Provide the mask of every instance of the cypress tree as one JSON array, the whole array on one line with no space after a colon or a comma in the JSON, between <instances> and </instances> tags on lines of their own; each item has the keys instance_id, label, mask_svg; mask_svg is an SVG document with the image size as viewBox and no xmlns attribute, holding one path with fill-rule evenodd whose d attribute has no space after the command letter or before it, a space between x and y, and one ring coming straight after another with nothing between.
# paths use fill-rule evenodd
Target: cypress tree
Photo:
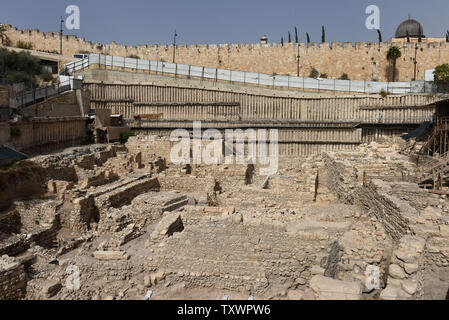
<instances>
[{"instance_id":1,"label":"cypress tree","mask_svg":"<svg viewBox=\"0 0 449 320\"><path fill-rule=\"evenodd\" d=\"M308 45L311 41L310 37L308 33L306 33L307 43Z\"/></svg>"},{"instance_id":2,"label":"cypress tree","mask_svg":"<svg viewBox=\"0 0 449 320\"><path fill-rule=\"evenodd\" d=\"M288 43L291 43L291 34L289 30L288 33Z\"/></svg>"},{"instance_id":3,"label":"cypress tree","mask_svg":"<svg viewBox=\"0 0 449 320\"><path fill-rule=\"evenodd\" d=\"M380 43L384 42L382 40L382 35L380 29L377 29L378 37L379 44Z\"/></svg>"},{"instance_id":4,"label":"cypress tree","mask_svg":"<svg viewBox=\"0 0 449 320\"><path fill-rule=\"evenodd\" d=\"M299 43L298 32L296 25L295 27L295 42L296 44Z\"/></svg>"},{"instance_id":5,"label":"cypress tree","mask_svg":"<svg viewBox=\"0 0 449 320\"><path fill-rule=\"evenodd\" d=\"M325 35L325 28L326 27L322 26L322 43L325 43L326 42Z\"/></svg>"}]
</instances>

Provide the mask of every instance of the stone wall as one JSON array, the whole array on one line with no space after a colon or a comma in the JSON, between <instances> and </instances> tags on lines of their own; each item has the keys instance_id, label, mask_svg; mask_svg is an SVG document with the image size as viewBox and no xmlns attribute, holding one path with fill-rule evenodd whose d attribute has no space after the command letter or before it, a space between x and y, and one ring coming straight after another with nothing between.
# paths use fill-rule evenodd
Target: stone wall
<instances>
[{"instance_id":1,"label":"stone wall","mask_svg":"<svg viewBox=\"0 0 449 320\"><path fill-rule=\"evenodd\" d=\"M17 300L23 298L25 295L27 282L26 278L27 278L23 265L15 261L15 259L8 256L2 256L0 259L0 300Z\"/></svg>"},{"instance_id":2,"label":"stone wall","mask_svg":"<svg viewBox=\"0 0 449 320\"><path fill-rule=\"evenodd\" d=\"M0 212L9 208L12 204L14 200L23 197L27 197L39 195L44 192L43 187L45 172L39 167L35 165L27 163L22 164L24 165L11 167L0 171Z\"/></svg>"},{"instance_id":3,"label":"stone wall","mask_svg":"<svg viewBox=\"0 0 449 320\"><path fill-rule=\"evenodd\" d=\"M81 116L80 108L77 103L76 91L70 91L48 99L42 102L33 105L23 110L25 116L32 117L48 117Z\"/></svg>"},{"instance_id":4,"label":"stone wall","mask_svg":"<svg viewBox=\"0 0 449 320\"><path fill-rule=\"evenodd\" d=\"M266 45L256 44L195 45L181 45L176 48L176 63L271 74L282 74L297 75L298 59L298 47L292 43L280 44L275 43ZM300 76L308 76L312 67L317 69L320 73L326 73L331 78L339 78L343 73L347 73L352 80L366 80L377 79L381 81L387 81L390 77L391 68L386 58L387 51L391 45L387 43L371 43L359 42L355 43L345 42L346 43L301 44L299 49L300 59ZM108 45L100 45L72 35L65 35L63 39L63 55L72 56L76 53L83 52L102 53L118 56L127 56L134 54L143 59L159 60L172 62L173 47L164 45L148 45L130 46L120 45L112 42ZM33 49L49 52L59 52L60 44L60 34L51 32L43 33L38 30L19 30L11 26L7 26L9 30L6 33L14 46L19 40L33 43ZM417 80L423 80L425 69L433 69L435 66L449 61L449 43L441 42L418 44L417 57ZM399 44L403 54L397 65L397 76L399 81L410 81L414 75L415 42Z\"/></svg>"},{"instance_id":5,"label":"stone wall","mask_svg":"<svg viewBox=\"0 0 449 320\"><path fill-rule=\"evenodd\" d=\"M183 220L185 229L180 233L175 233L165 241L165 245L155 252L150 263L159 270L163 270L175 281L185 281L188 285L196 287L206 287L210 286L233 290L254 290L254 292L264 292L268 286L278 285L287 287L294 284L304 286L309 282L312 276L311 268L315 264L322 247L328 247L329 241L328 236L304 232L287 231L286 226L281 223L266 223L257 219L245 220L238 214L226 217L214 216L204 217L193 224Z\"/></svg>"},{"instance_id":6,"label":"stone wall","mask_svg":"<svg viewBox=\"0 0 449 320\"><path fill-rule=\"evenodd\" d=\"M387 287L380 293L380 298L384 300L409 299L420 299L422 292L422 282L419 281L422 268L426 241L422 238L408 235L401 238L397 249L393 253L390 266L389 264Z\"/></svg>"}]
</instances>

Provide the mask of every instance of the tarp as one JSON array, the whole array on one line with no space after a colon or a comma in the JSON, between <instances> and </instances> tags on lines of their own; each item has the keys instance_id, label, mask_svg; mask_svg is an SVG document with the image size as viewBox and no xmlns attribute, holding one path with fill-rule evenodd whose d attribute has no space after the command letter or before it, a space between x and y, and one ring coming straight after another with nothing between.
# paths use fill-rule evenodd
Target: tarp
<instances>
[{"instance_id":1,"label":"tarp","mask_svg":"<svg viewBox=\"0 0 449 320\"><path fill-rule=\"evenodd\" d=\"M428 121L421 123L420 127L413 131L401 137L402 138L407 141L413 138L415 138L421 136L425 134L429 128L431 126L432 122Z\"/></svg>"},{"instance_id":2,"label":"tarp","mask_svg":"<svg viewBox=\"0 0 449 320\"><path fill-rule=\"evenodd\" d=\"M21 160L28 158L27 155L24 154L10 147L6 146L0 146L0 164L6 164L10 163L14 161Z\"/></svg>"}]
</instances>

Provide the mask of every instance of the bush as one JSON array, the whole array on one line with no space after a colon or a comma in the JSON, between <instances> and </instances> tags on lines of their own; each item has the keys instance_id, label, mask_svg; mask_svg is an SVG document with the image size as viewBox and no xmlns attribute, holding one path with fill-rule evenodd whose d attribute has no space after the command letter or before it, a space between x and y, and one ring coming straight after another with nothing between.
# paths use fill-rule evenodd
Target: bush
<instances>
[{"instance_id":1,"label":"bush","mask_svg":"<svg viewBox=\"0 0 449 320\"><path fill-rule=\"evenodd\" d=\"M311 69L309 77L311 78L315 78L315 79L319 77L320 74L319 74L318 70L312 67L312 69Z\"/></svg>"},{"instance_id":2,"label":"bush","mask_svg":"<svg viewBox=\"0 0 449 320\"><path fill-rule=\"evenodd\" d=\"M128 139L133 135L131 131L128 131L120 133L120 143L124 144L127 143Z\"/></svg>"},{"instance_id":3,"label":"bush","mask_svg":"<svg viewBox=\"0 0 449 320\"><path fill-rule=\"evenodd\" d=\"M339 80L350 80L350 79L347 73L343 73L340 77Z\"/></svg>"},{"instance_id":4,"label":"bush","mask_svg":"<svg viewBox=\"0 0 449 320\"><path fill-rule=\"evenodd\" d=\"M35 87L37 83L35 76L26 73L21 71L17 71L11 72L11 71L4 74L1 76L3 77L14 83L24 83L26 87L31 88Z\"/></svg>"},{"instance_id":5,"label":"bush","mask_svg":"<svg viewBox=\"0 0 449 320\"><path fill-rule=\"evenodd\" d=\"M443 64L436 67L434 73L434 83L438 85L444 84L448 84L449 82L449 64L445 63L447 64Z\"/></svg>"},{"instance_id":6,"label":"bush","mask_svg":"<svg viewBox=\"0 0 449 320\"><path fill-rule=\"evenodd\" d=\"M321 73L319 77L323 79L327 79L328 78L328 74L324 73L322 73L322 75Z\"/></svg>"},{"instance_id":7,"label":"bush","mask_svg":"<svg viewBox=\"0 0 449 320\"><path fill-rule=\"evenodd\" d=\"M140 59L140 57L138 55L132 54L127 57L129 58Z\"/></svg>"},{"instance_id":8,"label":"bush","mask_svg":"<svg viewBox=\"0 0 449 320\"><path fill-rule=\"evenodd\" d=\"M18 48L30 50L34 47L33 46L31 42L26 42L19 40L18 42L17 40L16 47Z\"/></svg>"},{"instance_id":9,"label":"bush","mask_svg":"<svg viewBox=\"0 0 449 320\"><path fill-rule=\"evenodd\" d=\"M41 69L40 60L36 57L32 56L27 52L18 52L10 51L4 48L0 48L0 77L1 77L16 83L24 82L26 86L31 87L36 86L36 75L41 74Z\"/></svg>"},{"instance_id":10,"label":"bush","mask_svg":"<svg viewBox=\"0 0 449 320\"><path fill-rule=\"evenodd\" d=\"M380 92L380 94L382 98L386 98L388 95L392 95L391 94L389 91L385 91L383 88Z\"/></svg>"}]
</instances>

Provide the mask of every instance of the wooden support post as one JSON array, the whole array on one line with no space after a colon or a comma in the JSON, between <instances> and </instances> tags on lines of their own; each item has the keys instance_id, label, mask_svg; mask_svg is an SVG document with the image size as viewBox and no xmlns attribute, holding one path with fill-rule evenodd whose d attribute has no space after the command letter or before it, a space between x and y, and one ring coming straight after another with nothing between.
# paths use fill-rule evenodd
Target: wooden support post
<instances>
[{"instance_id":1,"label":"wooden support post","mask_svg":"<svg viewBox=\"0 0 449 320\"><path fill-rule=\"evenodd\" d=\"M314 200L312 201L316 202L317 200L319 185L319 172L317 172L317 174L315 182L314 198Z\"/></svg>"}]
</instances>

